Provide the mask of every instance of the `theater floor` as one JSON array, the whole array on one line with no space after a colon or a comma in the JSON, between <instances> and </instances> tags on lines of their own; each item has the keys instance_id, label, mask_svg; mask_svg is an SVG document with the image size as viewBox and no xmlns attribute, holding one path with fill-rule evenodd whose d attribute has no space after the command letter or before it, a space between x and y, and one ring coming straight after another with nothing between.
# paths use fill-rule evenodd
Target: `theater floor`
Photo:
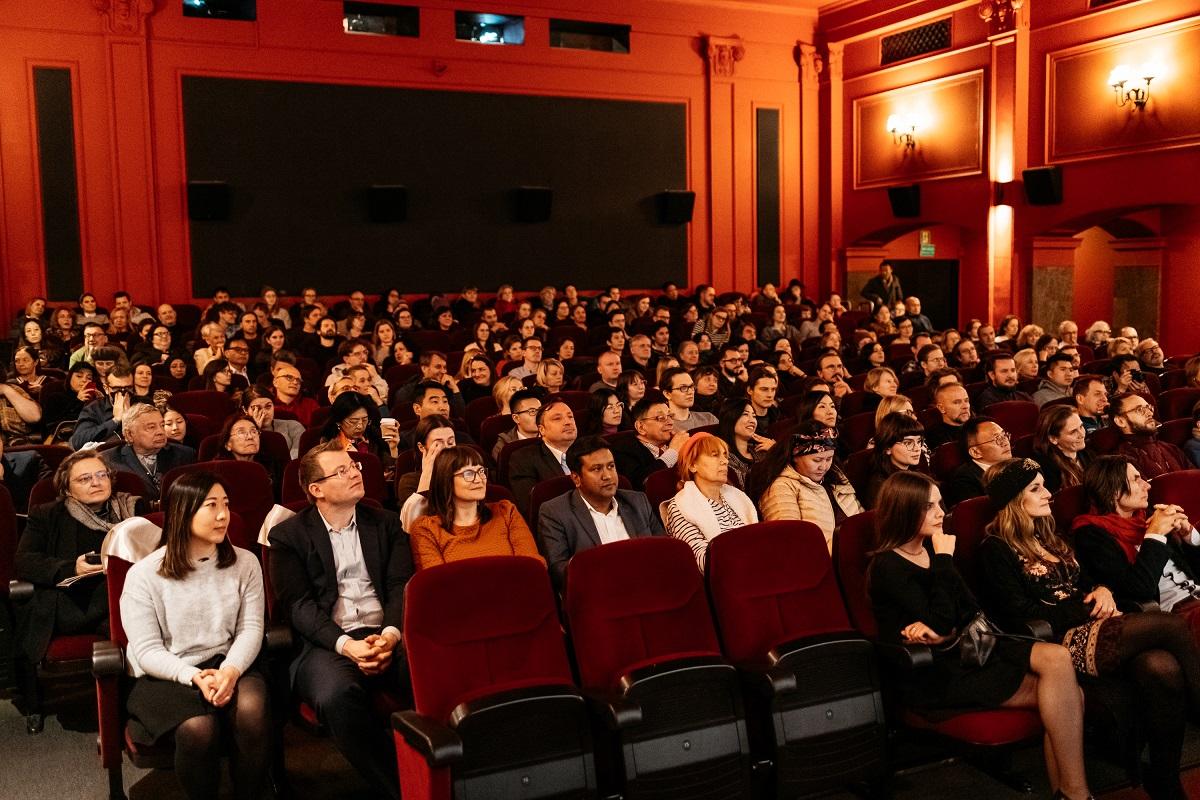
<instances>
[{"instance_id":1,"label":"theater floor","mask_svg":"<svg viewBox=\"0 0 1200 800\"><path fill-rule=\"evenodd\" d=\"M29 737L24 730L24 720L9 701L0 701L0 797L24 800L100 799L107 797L107 782L96 757L94 732L86 731L87 723L67 724L69 731L57 717L48 717L43 734ZM296 800L332 799L365 800L370 794L327 739L288 725L287 738L289 777ZM895 800L1018 800L1020 795L970 766L956 761L943 761L903 771L895 780ZM172 773L139 770L126 763L123 776L130 800L174 800L184 798ZM1133 800L1147 797L1142 791L1122 790L1123 772L1100 758L1089 758L1089 774L1094 791L1111 800ZM1048 798L1039 748L1032 746L1019 750L1014 759L1015 768L1031 780L1035 788L1033 797ZM1200 797L1200 730L1191 728L1185 746L1185 763L1194 768L1186 777L1190 796ZM836 800L850 800L856 796L846 792L827 795Z\"/></svg>"}]
</instances>

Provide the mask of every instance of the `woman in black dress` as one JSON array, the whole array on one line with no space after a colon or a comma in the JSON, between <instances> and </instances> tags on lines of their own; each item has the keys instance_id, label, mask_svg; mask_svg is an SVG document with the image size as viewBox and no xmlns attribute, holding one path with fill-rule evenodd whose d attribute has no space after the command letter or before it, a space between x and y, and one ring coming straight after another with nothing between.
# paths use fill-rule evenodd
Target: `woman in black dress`
<instances>
[{"instance_id":1,"label":"woman in black dress","mask_svg":"<svg viewBox=\"0 0 1200 800\"><path fill-rule=\"evenodd\" d=\"M1185 618L1155 611L1122 615L1109 589L1097 583L1079 563L1071 547L1056 535L1048 492L1037 463L1030 459L1010 459L992 466L984 475L985 489L998 512L977 552L982 600L993 620L1009 629L1030 618L1044 619L1052 626L1056 638L1068 649L1078 674L1132 680L1136 687L1138 713L1142 714L1151 763L1145 787L1152 798L1176 800L1186 797L1178 775L1187 714L1200 708L1200 660Z\"/></svg>"},{"instance_id":2,"label":"woman in black dress","mask_svg":"<svg viewBox=\"0 0 1200 800\"><path fill-rule=\"evenodd\" d=\"M1058 645L1000 638L984 667L966 668L955 645L957 632L974 617L980 608L956 569L953 558L956 537L943 532L944 511L938 486L929 476L905 470L889 477L880 489L876 510L877 549L869 567L870 591L881 639L896 644L928 644L934 652L934 665L913 673L903 688L907 705L928 709L1037 708L1047 733L1044 745L1049 780L1057 798L1089 798L1083 758L1082 734L1083 704L1067 650Z\"/></svg>"}]
</instances>

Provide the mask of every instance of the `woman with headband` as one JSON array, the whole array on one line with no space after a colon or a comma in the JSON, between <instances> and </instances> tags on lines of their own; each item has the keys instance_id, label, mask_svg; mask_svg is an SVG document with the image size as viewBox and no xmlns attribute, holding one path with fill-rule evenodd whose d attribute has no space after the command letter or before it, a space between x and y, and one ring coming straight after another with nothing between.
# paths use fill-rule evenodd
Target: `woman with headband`
<instances>
[{"instance_id":1,"label":"woman with headband","mask_svg":"<svg viewBox=\"0 0 1200 800\"><path fill-rule=\"evenodd\" d=\"M1100 584L1080 565L1071 547L1056 534L1048 492L1036 461L1029 459L1009 459L993 465L984 475L985 491L998 512L977 552L982 606L1003 629L1014 630L1026 619L1046 619L1058 640L1070 651L1077 674L1132 681L1150 758L1150 770L1144 777L1146 790L1154 800L1180 800L1187 796L1180 782L1179 768L1187 717L1200 711L1200 658L1184 617L1154 611L1122 615L1109 588Z\"/></svg>"},{"instance_id":2,"label":"woman with headband","mask_svg":"<svg viewBox=\"0 0 1200 800\"><path fill-rule=\"evenodd\" d=\"M864 511L854 489L835 462L837 444L837 430L823 425L815 420L800 423L793 435L778 442L763 461L754 467L751 477L752 497L759 496L762 520L803 520L815 523L823 532L830 551L836 530L846 518Z\"/></svg>"}]
</instances>

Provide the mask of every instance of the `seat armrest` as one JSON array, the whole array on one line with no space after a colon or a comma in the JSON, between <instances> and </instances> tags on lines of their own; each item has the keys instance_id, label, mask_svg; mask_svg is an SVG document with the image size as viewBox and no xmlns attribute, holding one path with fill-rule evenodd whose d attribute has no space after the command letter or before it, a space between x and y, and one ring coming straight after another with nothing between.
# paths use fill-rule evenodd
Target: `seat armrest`
<instances>
[{"instance_id":1,"label":"seat armrest","mask_svg":"<svg viewBox=\"0 0 1200 800\"><path fill-rule=\"evenodd\" d=\"M1048 621L1040 619L1028 619L1023 622L1023 627L1028 634L1044 642L1051 642L1054 637L1053 629Z\"/></svg>"},{"instance_id":2,"label":"seat armrest","mask_svg":"<svg viewBox=\"0 0 1200 800\"><path fill-rule=\"evenodd\" d=\"M635 669L631 672L620 676L619 685L622 691L627 691L635 685L653 679L692 670L705 670L720 669L734 672L734 668L718 656L692 656L655 663Z\"/></svg>"},{"instance_id":3,"label":"seat armrest","mask_svg":"<svg viewBox=\"0 0 1200 800\"><path fill-rule=\"evenodd\" d=\"M1136 612L1154 612L1161 611L1161 607L1158 602L1150 601L1141 601L1132 603L1132 610Z\"/></svg>"},{"instance_id":4,"label":"seat armrest","mask_svg":"<svg viewBox=\"0 0 1200 800\"><path fill-rule=\"evenodd\" d=\"M8 588L8 596L10 600L15 603L19 602L21 603L26 602L33 597L34 592L34 588L33 584L27 581L13 579L9 581Z\"/></svg>"},{"instance_id":5,"label":"seat armrest","mask_svg":"<svg viewBox=\"0 0 1200 800\"><path fill-rule=\"evenodd\" d=\"M880 643L876 642L876 647L882 659L892 668L905 671L911 671L933 665L932 649L925 645L908 645Z\"/></svg>"},{"instance_id":6,"label":"seat armrest","mask_svg":"<svg viewBox=\"0 0 1200 800\"><path fill-rule=\"evenodd\" d=\"M626 698L617 693L586 692L585 696L593 713L599 718L603 719L609 730L616 731L623 730L641 724L643 717L641 704L637 701Z\"/></svg>"},{"instance_id":7,"label":"seat armrest","mask_svg":"<svg viewBox=\"0 0 1200 800\"><path fill-rule=\"evenodd\" d=\"M92 667L93 675L98 678L124 675L125 667L124 652L116 643L110 640L104 640L93 643Z\"/></svg>"},{"instance_id":8,"label":"seat armrest","mask_svg":"<svg viewBox=\"0 0 1200 800\"><path fill-rule=\"evenodd\" d=\"M549 700L577 700L581 705L586 701L577 689L568 685L551 685L547 684L510 690L496 693L461 703L454 708L450 715L450 727L455 730L469 716L518 704Z\"/></svg>"},{"instance_id":9,"label":"seat armrest","mask_svg":"<svg viewBox=\"0 0 1200 800\"><path fill-rule=\"evenodd\" d=\"M739 665L739 671L743 678L744 684L750 689L766 697L771 697L796 691L797 683L794 671L783 664L777 663L769 666L763 665L755 665L751 666Z\"/></svg>"},{"instance_id":10,"label":"seat armrest","mask_svg":"<svg viewBox=\"0 0 1200 800\"><path fill-rule=\"evenodd\" d=\"M463 757L463 746L461 738L449 727L411 710L392 713L392 727L403 739L407 745L422 755L430 767L437 768L447 767Z\"/></svg>"},{"instance_id":11,"label":"seat armrest","mask_svg":"<svg viewBox=\"0 0 1200 800\"><path fill-rule=\"evenodd\" d=\"M273 652L285 652L291 650L294 640L291 625L276 622L268 625L264 634L264 644L267 650Z\"/></svg>"}]
</instances>

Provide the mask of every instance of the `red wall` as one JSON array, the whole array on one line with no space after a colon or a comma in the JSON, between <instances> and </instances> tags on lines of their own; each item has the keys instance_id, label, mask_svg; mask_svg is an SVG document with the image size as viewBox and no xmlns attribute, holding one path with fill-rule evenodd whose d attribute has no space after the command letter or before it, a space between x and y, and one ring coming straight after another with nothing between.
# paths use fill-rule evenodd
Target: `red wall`
<instances>
[{"instance_id":1,"label":"red wall","mask_svg":"<svg viewBox=\"0 0 1200 800\"><path fill-rule=\"evenodd\" d=\"M179 83L183 74L603 98L668 100L687 104L689 183L698 196L689 235L689 280L745 290L756 284L753 169L754 110L765 105L781 109L781 276L815 278L815 246L801 237L803 219L817 210L802 208L800 71L796 59L797 42L812 40L813 13L794 9L741 11L724 5L646 0L623 3L619 13L601 13L587 0L558 0L553 7L506 3L503 13L527 15L525 46L484 46L454 41L453 5L439 0L422 4L420 39L343 34L340 2L333 0L258 0L258 20L252 23L183 18L179 0L154 3L160 9L146 16L122 13L137 2L114 1L115 11L97 12L90 3L73 0L9 0L0 25L0 159L0 304L15 308L33 293L46 293L43 260L31 78L32 66L69 66L75 82L77 156L85 286L105 299L122 287L141 299L188 300L191 290ZM632 25L631 55L551 49L548 45L548 19L553 16ZM732 76L714 76L708 68L705 36L740 37L743 50Z\"/></svg>"}]
</instances>

